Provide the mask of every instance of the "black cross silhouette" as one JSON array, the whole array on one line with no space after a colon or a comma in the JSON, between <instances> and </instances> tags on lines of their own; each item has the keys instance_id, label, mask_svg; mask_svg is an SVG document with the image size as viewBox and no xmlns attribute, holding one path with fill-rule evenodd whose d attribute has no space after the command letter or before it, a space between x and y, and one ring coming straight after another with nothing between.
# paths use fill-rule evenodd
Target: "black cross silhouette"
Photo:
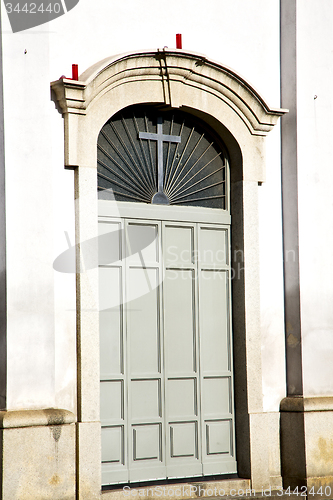
<instances>
[{"instance_id":1,"label":"black cross silhouette","mask_svg":"<svg viewBox=\"0 0 333 500\"><path fill-rule=\"evenodd\" d=\"M181 143L181 136L167 135L163 133L163 122L162 117L157 117L157 133L139 132L139 139L144 139L157 141L157 160L158 182L158 192L153 196L152 203L165 204L169 204L168 198L164 192L163 179L164 179L163 164L163 142L168 142Z\"/></svg>"}]
</instances>

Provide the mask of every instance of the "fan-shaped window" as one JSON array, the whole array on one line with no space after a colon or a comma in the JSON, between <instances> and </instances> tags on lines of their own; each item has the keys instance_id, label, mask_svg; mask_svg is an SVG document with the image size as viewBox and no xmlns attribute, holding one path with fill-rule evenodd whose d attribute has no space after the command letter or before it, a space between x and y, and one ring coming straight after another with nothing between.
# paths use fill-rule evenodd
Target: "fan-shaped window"
<instances>
[{"instance_id":1,"label":"fan-shaped window","mask_svg":"<svg viewBox=\"0 0 333 500\"><path fill-rule=\"evenodd\" d=\"M227 174L227 158L223 147L212 137L212 133L191 115L175 110L163 111L151 106L132 106L118 113L103 126L98 139L98 190L107 190L112 188L114 197L117 201L127 201L162 204L198 206L223 209L227 208L226 192Z\"/></svg>"}]
</instances>

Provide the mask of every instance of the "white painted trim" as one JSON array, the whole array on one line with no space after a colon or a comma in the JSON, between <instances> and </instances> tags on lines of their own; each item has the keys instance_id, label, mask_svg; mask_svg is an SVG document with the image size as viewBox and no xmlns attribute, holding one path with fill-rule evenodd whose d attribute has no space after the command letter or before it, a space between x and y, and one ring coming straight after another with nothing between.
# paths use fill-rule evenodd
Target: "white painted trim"
<instances>
[{"instance_id":1,"label":"white painted trim","mask_svg":"<svg viewBox=\"0 0 333 500\"><path fill-rule=\"evenodd\" d=\"M139 218L169 221L199 222L217 224L231 224L231 216L227 211L216 209L211 209L203 207L191 207L187 206L185 211L182 207L176 206L165 206L141 203L121 202L102 200L98 200L98 212L100 217L104 216L109 217L110 211L110 207L112 207L112 212L115 217L120 217Z\"/></svg>"}]
</instances>

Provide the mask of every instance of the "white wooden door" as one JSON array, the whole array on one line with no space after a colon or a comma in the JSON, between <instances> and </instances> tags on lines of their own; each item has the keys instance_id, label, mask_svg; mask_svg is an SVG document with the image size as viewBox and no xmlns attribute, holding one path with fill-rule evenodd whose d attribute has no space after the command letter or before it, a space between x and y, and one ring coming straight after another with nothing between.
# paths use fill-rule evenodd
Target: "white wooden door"
<instances>
[{"instance_id":1,"label":"white wooden door","mask_svg":"<svg viewBox=\"0 0 333 500\"><path fill-rule=\"evenodd\" d=\"M230 297L230 224L195 221L195 215L182 222L177 211L168 206L162 213L152 207L140 211L140 204L136 204L129 217L113 218L107 201L103 201L99 223L100 235L100 320L101 376L102 472L102 485L167 478L188 477L236 472L233 399ZM166 213L174 214L166 221Z\"/></svg>"}]
</instances>

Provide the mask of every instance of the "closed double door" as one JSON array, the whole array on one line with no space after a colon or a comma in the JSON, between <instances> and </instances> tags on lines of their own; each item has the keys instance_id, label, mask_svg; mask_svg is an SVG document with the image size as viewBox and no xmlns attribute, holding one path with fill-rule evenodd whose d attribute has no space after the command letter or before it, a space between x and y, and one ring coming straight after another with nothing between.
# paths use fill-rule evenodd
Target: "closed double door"
<instances>
[{"instance_id":1,"label":"closed double door","mask_svg":"<svg viewBox=\"0 0 333 500\"><path fill-rule=\"evenodd\" d=\"M189 477L236 472L234 426L230 306L229 225L145 219L102 217L99 221L100 260L99 273L100 295L101 397L102 449L102 485L168 478Z\"/></svg>"}]
</instances>

